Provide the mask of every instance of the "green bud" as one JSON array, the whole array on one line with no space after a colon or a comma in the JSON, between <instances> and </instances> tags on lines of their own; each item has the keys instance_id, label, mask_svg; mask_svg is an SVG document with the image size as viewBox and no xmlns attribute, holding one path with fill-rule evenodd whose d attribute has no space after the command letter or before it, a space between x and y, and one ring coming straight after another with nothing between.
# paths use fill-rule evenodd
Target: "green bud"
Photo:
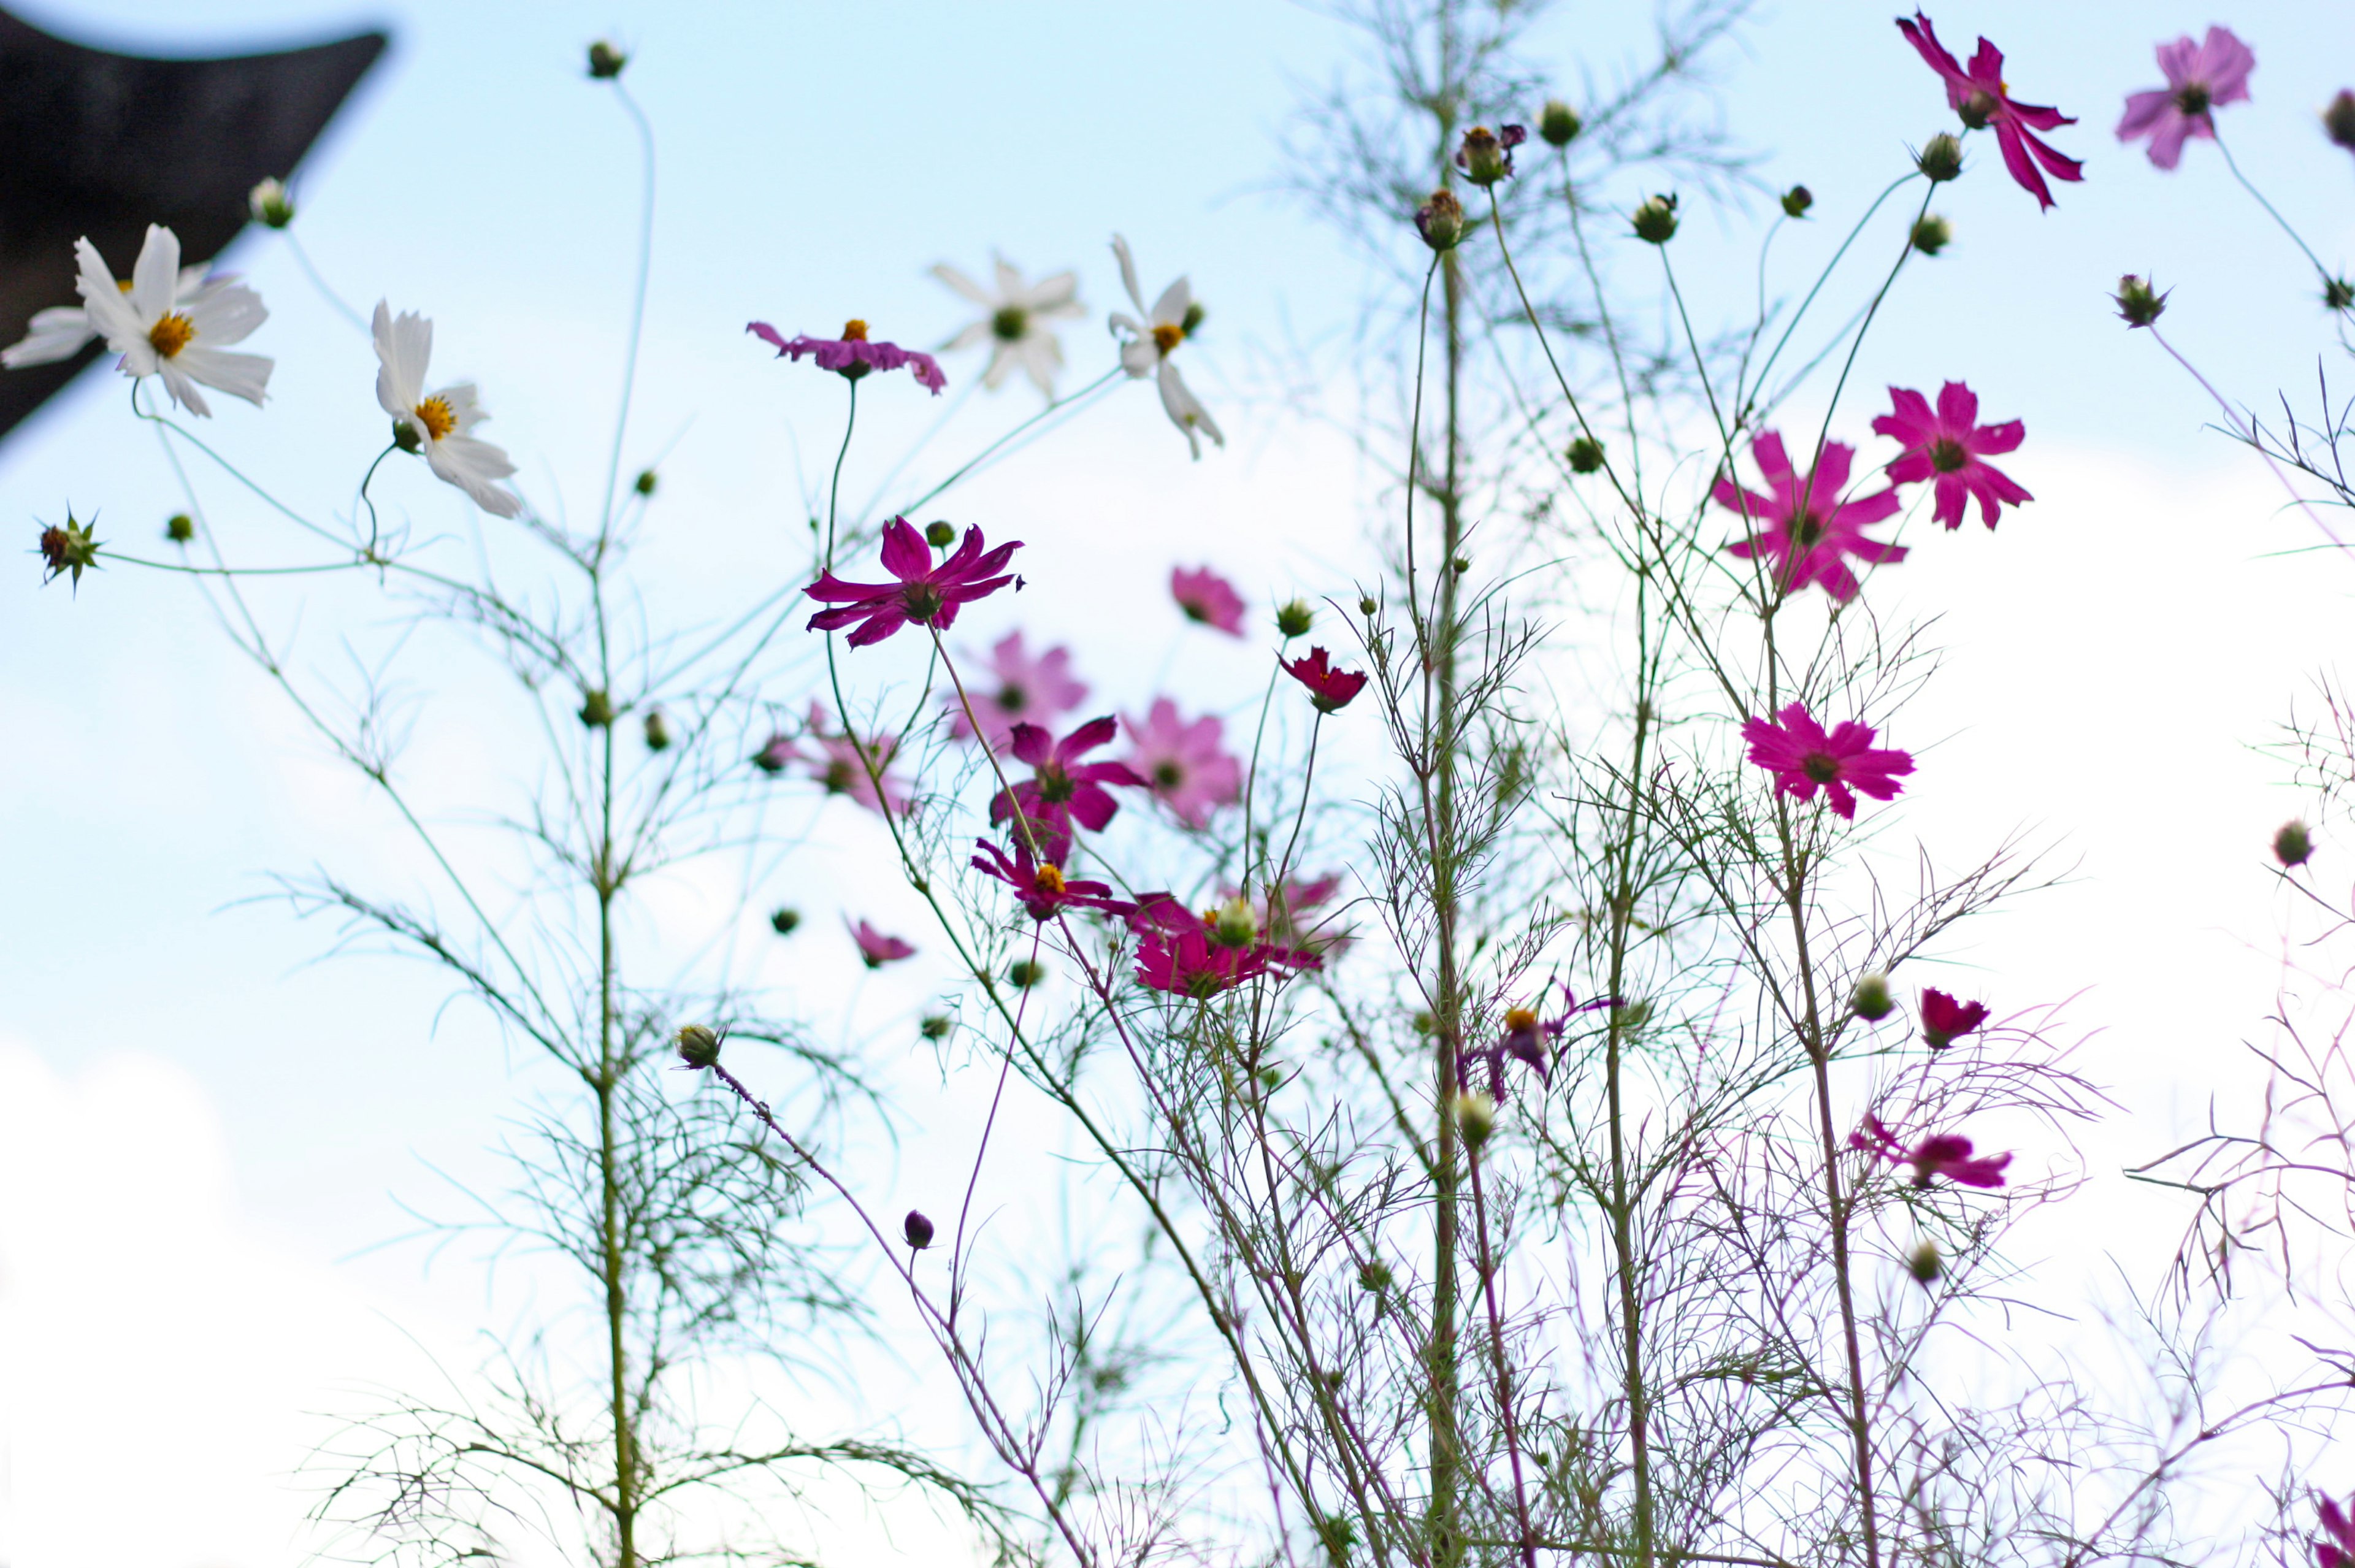
<instances>
[{"instance_id":1,"label":"green bud","mask_svg":"<svg viewBox=\"0 0 2355 1568\"><path fill-rule=\"evenodd\" d=\"M2150 326L2165 310L2167 294L2156 291L2147 280L2130 274L2121 277L2117 292L2113 297L2120 317L2127 322L2131 329Z\"/></svg>"},{"instance_id":2,"label":"green bud","mask_svg":"<svg viewBox=\"0 0 2355 1568\"><path fill-rule=\"evenodd\" d=\"M1426 1009L1417 1011L1412 1018L1412 1028L1416 1034L1427 1037L1435 1032L1437 1028L1437 1020L1432 1012Z\"/></svg>"},{"instance_id":3,"label":"green bud","mask_svg":"<svg viewBox=\"0 0 2355 1568\"><path fill-rule=\"evenodd\" d=\"M588 73L594 80L610 80L619 77L629 59L609 41L601 39L590 44L588 51Z\"/></svg>"},{"instance_id":4,"label":"green bud","mask_svg":"<svg viewBox=\"0 0 2355 1568\"><path fill-rule=\"evenodd\" d=\"M1944 183L1958 178L1963 167L1962 148L1958 140L1952 133L1941 132L1931 138L1915 156L1917 169L1933 183Z\"/></svg>"},{"instance_id":5,"label":"green bud","mask_svg":"<svg viewBox=\"0 0 2355 1568\"><path fill-rule=\"evenodd\" d=\"M2311 855L2313 847L2308 828L2302 820L2292 820L2282 827L2273 838L2273 852L2285 868L2295 868L2307 862Z\"/></svg>"},{"instance_id":6,"label":"green bud","mask_svg":"<svg viewBox=\"0 0 2355 1568\"><path fill-rule=\"evenodd\" d=\"M1779 198L1785 216L1795 219L1804 218L1814 203L1812 193L1805 185L1796 184Z\"/></svg>"},{"instance_id":7,"label":"green bud","mask_svg":"<svg viewBox=\"0 0 2355 1568\"><path fill-rule=\"evenodd\" d=\"M1181 317L1180 329L1184 337L1190 338L1195 335L1206 318L1207 309L1199 302L1191 302Z\"/></svg>"},{"instance_id":8,"label":"green bud","mask_svg":"<svg viewBox=\"0 0 2355 1568\"><path fill-rule=\"evenodd\" d=\"M1600 443L1587 436L1581 436L1572 442L1567 451L1567 462L1573 472L1582 475L1595 473L1604 465L1605 458L1604 449Z\"/></svg>"},{"instance_id":9,"label":"green bud","mask_svg":"<svg viewBox=\"0 0 2355 1568\"><path fill-rule=\"evenodd\" d=\"M1653 196L1638 207L1631 218L1636 236L1648 244L1664 245L1675 235L1678 224L1677 197L1672 194Z\"/></svg>"},{"instance_id":10,"label":"green bud","mask_svg":"<svg viewBox=\"0 0 2355 1568\"><path fill-rule=\"evenodd\" d=\"M651 467L639 472L633 484L633 489L640 497L650 497L655 493L658 484L657 473Z\"/></svg>"},{"instance_id":11,"label":"green bud","mask_svg":"<svg viewBox=\"0 0 2355 1568\"><path fill-rule=\"evenodd\" d=\"M1944 1262L1941 1253L1933 1241L1923 1239L1907 1258L1907 1270L1917 1281L1926 1287L1938 1279L1943 1272Z\"/></svg>"},{"instance_id":12,"label":"green bud","mask_svg":"<svg viewBox=\"0 0 2355 1568\"><path fill-rule=\"evenodd\" d=\"M1564 147L1579 134L1583 125L1581 117L1562 101L1550 99L1545 102L1539 118L1539 135L1549 144L1557 148Z\"/></svg>"},{"instance_id":13,"label":"green bud","mask_svg":"<svg viewBox=\"0 0 2355 1568\"><path fill-rule=\"evenodd\" d=\"M1928 215L1918 220L1912 229L1910 240L1913 248L1929 256L1935 256L1952 239L1952 228L1948 220L1939 215Z\"/></svg>"},{"instance_id":14,"label":"green bud","mask_svg":"<svg viewBox=\"0 0 2355 1568\"><path fill-rule=\"evenodd\" d=\"M1851 1008L1857 1016L1870 1021L1877 1021L1887 1017L1896 1007L1886 976L1875 973L1864 976L1858 982L1852 993Z\"/></svg>"},{"instance_id":15,"label":"green bud","mask_svg":"<svg viewBox=\"0 0 2355 1568\"><path fill-rule=\"evenodd\" d=\"M584 693L584 701L578 714L583 724L592 729L610 728L615 719L615 709L608 694L601 689L592 689Z\"/></svg>"},{"instance_id":16,"label":"green bud","mask_svg":"<svg viewBox=\"0 0 2355 1568\"><path fill-rule=\"evenodd\" d=\"M73 587L77 590L83 569L98 569L97 553L103 544L93 537L93 526L79 523L69 512L64 525L45 527L39 537L38 547L46 563L45 583L60 574L70 573Z\"/></svg>"},{"instance_id":17,"label":"green bud","mask_svg":"<svg viewBox=\"0 0 2355 1568\"><path fill-rule=\"evenodd\" d=\"M1278 608L1276 624L1281 635L1287 639L1302 636L1311 630L1314 619L1312 608L1303 600L1296 598Z\"/></svg>"},{"instance_id":18,"label":"green bud","mask_svg":"<svg viewBox=\"0 0 2355 1568\"><path fill-rule=\"evenodd\" d=\"M667 749L673 741L665 716L659 709L648 711L644 721L645 742L650 752L659 752Z\"/></svg>"},{"instance_id":19,"label":"green bud","mask_svg":"<svg viewBox=\"0 0 2355 1568\"><path fill-rule=\"evenodd\" d=\"M1454 558L1450 564L1453 571L1459 576L1468 573L1471 568L1471 562L1468 556L1459 555Z\"/></svg>"},{"instance_id":20,"label":"green bud","mask_svg":"<svg viewBox=\"0 0 2355 1568\"><path fill-rule=\"evenodd\" d=\"M1458 1093L1453 1099L1453 1110L1459 1129L1467 1147L1476 1150L1487 1141L1495 1128L1497 1110L1495 1102L1485 1093Z\"/></svg>"},{"instance_id":21,"label":"green bud","mask_svg":"<svg viewBox=\"0 0 2355 1568\"><path fill-rule=\"evenodd\" d=\"M2344 313L2355 306L2355 284L2344 278L2326 278L2322 297L2326 307L2335 313Z\"/></svg>"},{"instance_id":22,"label":"green bud","mask_svg":"<svg viewBox=\"0 0 2355 1568\"><path fill-rule=\"evenodd\" d=\"M186 513L176 513L167 519L165 537L171 542L184 544L192 541L195 536L195 525L192 517Z\"/></svg>"},{"instance_id":23,"label":"green bud","mask_svg":"<svg viewBox=\"0 0 2355 1568\"><path fill-rule=\"evenodd\" d=\"M1249 946L1258 936L1260 928L1256 914L1248 900L1239 895L1220 906L1211 923L1211 935L1221 944L1233 949Z\"/></svg>"},{"instance_id":24,"label":"green bud","mask_svg":"<svg viewBox=\"0 0 2355 1568\"><path fill-rule=\"evenodd\" d=\"M1525 139L1526 132L1521 126L1508 124L1501 136L1483 126L1476 126L1465 133L1455 160L1469 182L1485 188L1514 174L1511 148Z\"/></svg>"},{"instance_id":25,"label":"green bud","mask_svg":"<svg viewBox=\"0 0 2355 1568\"><path fill-rule=\"evenodd\" d=\"M721 1038L705 1026L691 1024L680 1028L674 1037L677 1051L684 1064L690 1069L702 1070L716 1066L720 1056Z\"/></svg>"},{"instance_id":26,"label":"green bud","mask_svg":"<svg viewBox=\"0 0 2355 1568\"><path fill-rule=\"evenodd\" d=\"M952 1022L946 1016L932 1015L924 1018L920 1024L920 1032L925 1039L937 1041L945 1039L951 1031Z\"/></svg>"},{"instance_id":27,"label":"green bud","mask_svg":"<svg viewBox=\"0 0 2355 1568\"><path fill-rule=\"evenodd\" d=\"M945 520L934 520L926 526L924 532L925 540L932 548L945 549L954 541L956 536L954 526Z\"/></svg>"},{"instance_id":28,"label":"green bud","mask_svg":"<svg viewBox=\"0 0 2355 1568\"><path fill-rule=\"evenodd\" d=\"M790 935L797 929L802 918L797 910L790 907L780 907L773 912L769 919L773 930L781 936Z\"/></svg>"},{"instance_id":29,"label":"green bud","mask_svg":"<svg viewBox=\"0 0 2355 1568\"><path fill-rule=\"evenodd\" d=\"M1028 989L1039 984L1046 976L1046 967L1039 962L1026 959L1015 961L1009 967L1008 978L1017 988Z\"/></svg>"},{"instance_id":30,"label":"green bud","mask_svg":"<svg viewBox=\"0 0 2355 1568\"><path fill-rule=\"evenodd\" d=\"M282 229L290 224L295 214L295 208L286 187L277 178L264 178L252 187L249 195L249 210L253 219L272 229Z\"/></svg>"},{"instance_id":31,"label":"green bud","mask_svg":"<svg viewBox=\"0 0 2355 1568\"><path fill-rule=\"evenodd\" d=\"M1362 596L1358 604L1362 615L1371 617L1378 613L1380 603L1371 596Z\"/></svg>"},{"instance_id":32,"label":"green bud","mask_svg":"<svg viewBox=\"0 0 2355 1568\"><path fill-rule=\"evenodd\" d=\"M911 1250L922 1250L930 1246L935 1235L935 1229L932 1221L919 1211L911 1209L903 1219L903 1240Z\"/></svg>"}]
</instances>

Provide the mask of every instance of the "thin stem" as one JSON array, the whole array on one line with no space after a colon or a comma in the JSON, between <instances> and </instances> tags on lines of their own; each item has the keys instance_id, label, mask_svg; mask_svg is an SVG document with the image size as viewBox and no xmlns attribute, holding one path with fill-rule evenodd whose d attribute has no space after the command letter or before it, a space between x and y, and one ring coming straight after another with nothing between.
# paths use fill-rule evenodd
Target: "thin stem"
<instances>
[{"instance_id":1,"label":"thin stem","mask_svg":"<svg viewBox=\"0 0 2355 1568\"><path fill-rule=\"evenodd\" d=\"M331 287L315 267L291 225L281 230L283 240L309 282L333 309L356 329L365 334L371 332L368 322Z\"/></svg>"}]
</instances>

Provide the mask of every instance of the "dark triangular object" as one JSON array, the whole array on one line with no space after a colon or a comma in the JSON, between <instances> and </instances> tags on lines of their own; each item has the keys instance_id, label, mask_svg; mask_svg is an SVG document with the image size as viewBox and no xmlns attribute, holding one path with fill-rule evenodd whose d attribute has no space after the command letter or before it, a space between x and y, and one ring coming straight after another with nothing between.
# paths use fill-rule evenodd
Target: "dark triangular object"
<instances>
[{"instance_id":1,"label":"dark triangular object","mask_svg":"<svg viewBox=\"0 0 2355 1568\"><path fill-rule=\"evenodd\" d=\"M182 242L185 265L216 257L248 221L248 193L259 179L287 176L389 41L380 31L284 52L219 59L157 59L112 53L56 38L0 10L0 347L19 340L35 311L76 303L72 242L87 234L120 276L128 276L150 222L172 227ZM69 361L0 372L0 438L103 351L95 344Z\"/></svg>"}]
</instances>

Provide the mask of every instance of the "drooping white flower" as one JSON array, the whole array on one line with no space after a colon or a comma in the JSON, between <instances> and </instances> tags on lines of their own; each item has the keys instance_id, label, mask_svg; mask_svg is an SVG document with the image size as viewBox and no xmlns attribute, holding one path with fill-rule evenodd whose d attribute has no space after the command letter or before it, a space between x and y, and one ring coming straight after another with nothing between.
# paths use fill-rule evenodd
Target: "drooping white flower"
<instances>
[{"instance_id":1,"label":"drooping white flower","mask_svg":"<svg viewBox=\"0 0 2355 1568\"><path fill-rule=\"evenodd\" d=\"M0 366L13 369L59 361L70 357L99 335L83 308L77 306L55 306L36 313L28 321L27 336L0 353ZM191 304L237 283L238 274L209 274L204 266L182 268L176 298ZM129 280L118 281L117 289L127 293L131 286Z\"/></svg>"},{"instance_id":2,"label":"drooping white flower","mask_svg":"<svg viewBox=\"0 0 2355 1568\"><path fill-rule=\"evenodd\" d=\"M373 318L373 339L380 365L376 389L381 407L394 418L394 439L404 450L422 453L435 475L461 489L487 512L507 518L521 511L520 498L495 483L517 472L502 448L468 433L489 416L480 408L473 383L460 383L426 393L423 383L432 348L432 322L412 312L393 316L386 302L378 301Z\"/></svg>"},{"instance_id":3,"label":"drooping white flower","mask_svg":"<svg viewBox=\"0 0 2355 1568\"><path fill-rule=\"evenodd\" d=\"M151 224L128 284L117 281L88 238L77 240L78 279L86 325L121 357L119 369L135 379L158 376L176 402L202 416L211 411L197 388L200 384L261 404L273 361L266 357L229 351L227 346L241 341L267 318L267 311L251 289L229 280L197 279L193 288L180 266L181 244L171 229ZM63 323L53 315L51 342L61 340Z\"/></svg>"},{"instance_id":4,"label":"drooping white flower","mask_svg":"<svg viewBox=\"0 0 2355 1568\"><path fill-rule=\"evenodd\" d=\"M1084 309L1076 299L1076 274L1068 271L1026 285L1018 271L1001 257L995 259L995 293L945 262L932 268L933 275L962 296L989 313L943 345L943 352L960 351L988 341L993 351L983 376L983 386L995 391L1017 368L1022 368L1044 396L1052 400L1054 378L1063 364L1060 346L1049 321L1084 315Z\"/></svg>"},{"instance_id":5,"label":"drooping white flower","mask_svg":"<svg viewBox=\"0 0 2355 1568\"><path fill-rule=\"evenodd\" d=\"M1112 329L1126 336L1121 352L1123 367L1132 378L1156 377L1166 412L1188 441L1193 456L1199 458L1199 435L1206 434L1223 447L1223 435L1205 408L1188 389L1170 356L1191 334L1201 319L1201 312L1191 299L1189 282L1182 276L1168 286L1148 312L1144 303L1131 251L1124 237L1114 235L1113 244L1126 291L1143 320L1117 312L1109 317Z\"/></svg>"}]
</instances>

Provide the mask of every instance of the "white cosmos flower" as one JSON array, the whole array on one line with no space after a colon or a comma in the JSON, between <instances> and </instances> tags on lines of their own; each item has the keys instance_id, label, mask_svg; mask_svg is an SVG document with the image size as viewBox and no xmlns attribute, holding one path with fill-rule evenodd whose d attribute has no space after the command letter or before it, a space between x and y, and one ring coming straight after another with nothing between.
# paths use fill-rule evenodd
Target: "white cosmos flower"
<instances>
[{"instance_id":1,"label":"white cosmos flower","mask_svg":"<svg viewBox=\"0 0 2355 1568\"><path fill-rule=\"evenodd\" d=\"M373 316L373 338L380 367L376 388L381 407L394 418L395 439L405 450L421 452L435 475L464 491L485 510L505 518L518 515L522 504L517 496L494 483L517 472L514 464L500 447L468 433L489 416L479 408L474 385L462 382L427 394L423 384L432 347L432 322L412 312L392 316L386 303L379 300Z\"/></svg>"},{"instance_id":2,"label":"white cosmos flower","mask_svg":"<svg viewBox=\"0 0 2355 1568\"><path fill-rule=\"evenodd\" d=\"M1148 312L1144 303L1133 258L1124 238L1115 234L1113 244L1126 291L1143 320L1117 312L1109 318L1112 328L1127 336L1121 351L1122 364L1132 378L1156 375L1165 411L1188 441L1193 456L1199 458L1199 435L1206 434L1223 447L1223 435L1205 408L1188 389L1170 357L1199 321L1188 280L1182 276L1168 286Z\"/></svg>"},{"instance_id":3,"label":"white cosmos flower","mask_svg":"<svg viewBox=\"0 0 2355 1568\"><path fill-rule=\"evenodd\" d=\"M28 321L27 336L0 353L0 366L14 369L58 361L72 357L99 334L82 307L55 306L36 313ZM181 269L176 299L191 305L236 283L237 274L209 274L204 266ZM132 285L127 279L117 283L118 290L127 293Z\"/></svg>"},{"instance_id":4,"label":"white cosmos flower","mask_svg":"<svg viewBox=\"0 0 2355 1568\"><path fill-rule=\"evenodd\" d=\"M180 266L181 244L171 229L151 224L127 286L117 281L87 237L77 240L78 280L86 325L121 357L120 370L134 379L159 376L175 401L201 416L211 411L196 387L200 383L261 405L274 362L266 357L228 351L227 346L241 341L267 318L267 311L251 289L225 279L190 288ZM60 337L63 324L51 317Z\"/></svg>"},{"instance_id":5,"label":"white cosmos flower","mask_svg":"<svg viewBox=\"0 0 2355 1568\"><path fill-rule=\"evenodd\" d=\"M983 386L995 391L1018 366L1051 401L1055 374L1063 367L1060 345L1048 322L1084 315L1084 308L1076 300L1076 274L1068 271L1026 285L1019 272L1001 257L995 259L995 293L945 262L932 268L933 275L962 296L989 313L943 345L943 351L961 351L989 340L993 351L983 376Z\"/></svg>"}]
</instances>

